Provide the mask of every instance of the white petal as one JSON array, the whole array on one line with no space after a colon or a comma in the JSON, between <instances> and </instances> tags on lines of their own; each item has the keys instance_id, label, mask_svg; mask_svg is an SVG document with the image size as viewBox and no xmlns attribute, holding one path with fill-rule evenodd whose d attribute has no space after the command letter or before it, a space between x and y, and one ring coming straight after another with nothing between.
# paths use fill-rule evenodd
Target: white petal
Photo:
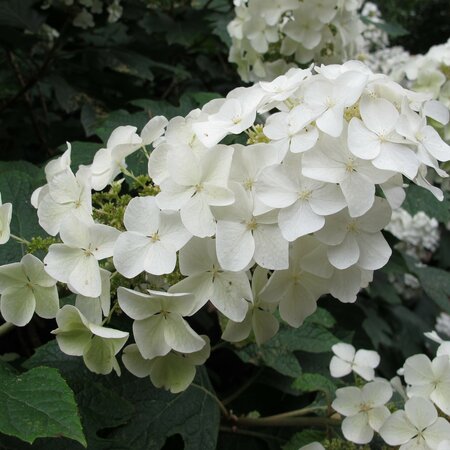
<instances>
[{"instance_id":1,"label":"white petal","mask_svg":"<svg viewBox=\"0 0 450 450\"><path fill-rule=\"evenodd\" d=\"M341 359L339 357L333 356L330 362L330 366L329 368L331 376L335 378L340 378L345 376L351 373L352 371L352 365L348 362Z\"/></svg>"},{"instance_id":2,"label":"white petal","mask_svg":"<svg viewBox=\"0 0 450 450\"><path fill-rule=\"evenodd\" d=\"M353 172L340 183L343 194L348 205L349 213L351 217L358 217L364 214L372 207L375 197L375 185L366 178L357 172Z\"/></svg>"},{"instance_id":3,"label":"white petal","mask_svg":"<svg viewBox=\"0 0 450 450\"><path fill-rule=\"evenodd\" d=\"M408 146L389 142L383 142L381 145L381 152L372 162L375 167L381 169L400 172L412 180L417 174L418 168L420 163L416 155Z\"/></svg>"},{"instance_id":4,"label":"white petal","mask_svg":"<svg viewBox=\"0 0 450 450\"><path fill-rule=\"evenodd\" d=\"M368 412L368 419L370 427L374 430L378 432L383 425L391 414L388 408L384 406L380 406L372 409Z\"/></svg>"},{"instance_id":5,"label":"white petal","mask_svg":"<svg viewBox=\"0 0 450 450\"><path fill-rule=\"evenodd\" d=\"M217 256L221 266L226 270L237 271L243 270L249 263L253 257L255 250L255 241L250 230L245 223L232 222L226 221L218 221L216 235L216 240Z\"/></svg>"},{"instance_id":6,"label":"white petal","mask_svg":"<svg viewBox=\"0 0 450 450\"><path fill-rule=\"evenodd\" d=\"M333 401L332 406L337 412L346 416L353 416L359 413L360 409L360 405L362 402L361 389L352 386L339 389L336 392L336 399Z\"/></svg>"},{"instance_id":7,"label":"white petal","mask_svg":"<svg viewBox=\"0 0 450 450\"><path fill-rule=\"evenodd\" d=\"M101 293L101 282L100 271L98 263L94 256L90 255L85 255L79 259L77 264L70 273L67 283L74 288L79 293L88 297L98 297Z\"/></svg>"},{"instance_id":8,"label":"white petal","mask_svg":"<svg viewBox=\"0 0 450 450\"><path fill-rule=\"evenodd\" d=\"M436 409L432 403L428 400L420 397L414 397L405 402L405 412L409 420L418 430L422 430L428 427L435 422L438 416Z\"/></svg>"},{"instance_id":9,"label":"white petal","mask_svg":"<svg viewBox=\"0 0 450 450\"><path fill-rule=\"evenodd\" d=\"M138 320L147 318L157 313L161 310L161 304L159 300L153 298L147 294L122 287L118 287L117 293L119 304L124 313L133 319Z\"/></svg>"},{"instance_id":10,"label":"white petal","mask_svg":"<svg viewBox=\"0 0 450 450\"><path fill-rule=\"evenodd\" d=\"M374 432L368 423L368 414L364 412L359 412L358 414L345 418L342 423L342 431L345 438L352 442L359 444L366 444L370 442L373 438Z\"/></svg>"},{"instance_id":11,"label":"white petal","mask_svg":"<svg viewBox=\"0 0 450 450\"><path fill-rule=\"evenodd\" d=\"M345 343L344 343L333 344L332 349L333 353L341 359L348 362L352 362L354 358L355 354L355 349L353 345Z\"/></svg>"},{"instance_id":12,"label":"white petal","mask_svg":"<svg viewBox=\"0 0 450 450\"><path fill-rule=\"evenodd\" d=\"M35 311L37 315L43 318L47 319L51 319L55 318L57 313L59 309L59 300L58 293L56 285L49 287L34 286L33 291L36 303L36 307Z\"/></svg>"},{"instance_id":13,"label":"white petal","mask_svg":"<svg viewBox=\"0 0 450 450\"><path fill-rule=\"evenodd\" d=\"M68 282L71 273L82 259L86 258L83 250L76 248L71 248L63 244L53 244L49 247L49 251L47 255L44 259L44 263L46 272L59 281L64 282Z\"/></svg>"},{"instance_id":14,"label":"white petal","mask_svg":"<svg viewBox=\"0 0 450 450\"><path fill-rule=\"evenodd\" d=\"M144 359L140 353L136 344L129 344L123 351L122 360L126 368L134 375L140 378L144 378L150 374L150 370L154 360L153 361L146 359Z\"/></svg>"},{"instance_id":15,"label":"white petal","mask_svg":"<svg viewBox=\"0 0 450 450\"><path fill-rule=\"evenodd\" d=\"M445 418L439 417L436 421L423 432L424 439L429 447L434 449L439 447L439 450L441 450L441 446L438 444L442 444L447 439L447 446L449 445L450 433L450 423Z\"/></svg>"},{"instance_id":16,"label":"white petal","mask_svg":"<svg viewBox=\"0 0 450 450\"><path fill-rule=\"evenodd\" d=\"M280 230L276 224L272 225L265 225L259 224L253 232L253 237L255 241L255 250L254 259L261 267L273 270L279 270L286 269L289 264L289 242L282 237Z\"/></svg>"},{"instance_id":17,"label":"white petal","mask_svg":"<svg viewBox=\"0 0 450 450\"><path fill-rule=\"evenodd\" d=\"M167 118L163 116L154 116L144 127L141 132L142 145L146 146L150 144L162 135L166 126L167 126L168 122Z\"/></svg>"},{"instance_id":18,"label":"white petal","mask_svg":"<svg viewBox=\"0 0 450 450\"><path fill-rule=\"evenodd\" d=\"M351 153L361 159L370 160L378 156L381 150L381 143L377 135L366 128L362 121L356 118L352 118L349 124L348 131L348 146Z\"/></svg>"},{"instance_id":19,"label":"white petal","mask_svg":"<svg viewBox=\"0 0 450 450\"><path fill-rule=\"evenodd\" d=\"M163 314L158 314L160 315L152 316L143 320L136 320L133 324L133 332L136 343L142 356L146 359L151 359L160 356L166 355L172 349L165 339L165 320Z\"/></svg>"},{"instance_id":20,"label":"white petal","mask_svg":"<svg viewBox=\"0 0 450 450\"><path fill-rule=\"evenodd\" d=\"M176 313L171 313L165 318L164 333L165 339L168 345L173 349L182 353L192 353L200 350L204 347L205 342L189 325L181 316Z\"/></svg>"},{"instance_id":21,"label":"white petal","mask_svg":"<svg viewBox=\"0 0 450 450\"><path fill-rule=\"evenodd\" d=\"M128 204L124 216L124 224L127 230L137 232L146 236L150 236L158 230L160 218L160 210L156 203L155 198L150 196L146 197L134 197Z\"/></svg>"},{"instance_id":22,"label":"white petal","mask_svg":"<svg viewBox=\"0 0 450 450\"><path fill-rule=\"evenodd\" d=\"M405 444L410 441L413 437L417 435L418 431L411 423L408 419L406 413L402 410L393 412L380 429L379 432L384 441L388 444L395 446Z\"/></svg>"},{"instance_id":23,"label":"white petal","mask_svg":"<svg viewBox=\"0 0 450 450\"><path fill-rule=\"evenodd\" d=\"M195 236L202 237L212 236L216 230L216 224L205 195L201 193L197 193L182 207L180 211L182 222L189 232Z\"/></svg>"},{"instance_id":24,"label":"white petal","mask_svg":"<svg viewBox=\"0 0 450 450\"><path fill-rule=\"evenodd\" d=\"M299 200L287 208L282 209L279 214L279 224L283 237L288 241L292 242L298 238L319 230L325 225L325 218L315 213L312 209L308 201Z\"/></svg>"},{"instance_id":25,"label":"white petal","mask_svg":"<svg viewBox=\"0 0 450 450\"><path fill-rule=\"evenodd\" d=\"M348 233L344 240L341 244L334 246L329 247L327 252L328 258L331 264L335 267L339 269L345 269L355 264L358 260L360 256L360 250L357 241L352 233Z\"/></svg>"},{"instance_id":26,"label":"white petal","mask_svg":"<svg viewBox=\"0 0 450 450\"><path fill-rule=\"evenodd\" d=\"M0 299L0 311L5 321L12 323L17 326L21 327L29 323L35 311L36 302L33 292L27 285L21 288L11 288L4 291Z\"/></svg>"},{"instance_id":27,"label":"white petal","mask_svg":"<svg viewBox=\"0 0 450 450\"><path fill-rule=\"evenodd\" d=\"M386 265L392 253L392 251L389 245L381 233L375 233L373 234L362 234L357 237L360 253L358 264L361 268L368 270L376 270Z\"/></svg>"}]
</instances>

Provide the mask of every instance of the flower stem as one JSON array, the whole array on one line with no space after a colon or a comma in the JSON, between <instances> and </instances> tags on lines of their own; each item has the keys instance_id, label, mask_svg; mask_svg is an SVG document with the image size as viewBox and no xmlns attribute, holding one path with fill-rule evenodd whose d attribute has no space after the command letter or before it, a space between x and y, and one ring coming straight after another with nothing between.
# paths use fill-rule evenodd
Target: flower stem
<instances>
[{"instance_id":1,"label":"flower stem","mask_svg":"<svg viewBox=\"0 0 450 450\"><path fill-rule=\"evenodd\" d=\"M27 240L23 238L17 236L13 234L10 234L10 237L14 239L20 243L28 246L29 244L30 246L30 241Z\"/></svg>"}]
</instances>

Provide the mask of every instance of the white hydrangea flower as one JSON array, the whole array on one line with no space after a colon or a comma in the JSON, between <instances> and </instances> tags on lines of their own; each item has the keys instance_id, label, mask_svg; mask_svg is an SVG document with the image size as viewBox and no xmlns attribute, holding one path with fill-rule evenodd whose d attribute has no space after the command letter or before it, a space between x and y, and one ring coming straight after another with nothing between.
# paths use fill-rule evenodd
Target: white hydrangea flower
<instances>
[{"instance_id":1,"label":"white hydrangea flower","mask_svg":"<svg viewBox=\"0 0 450 450\"><path fill-rule=\"evenodd\" d=\"M429 399L446 414L450 415L450 358L445 354L436 357L431 361L425 354L418 354L410 357L406 360L403 367L404 371L404 378L407 385L407 393L409 397L419 396Z\"/></svg>"},{"instance_id":2,"label":"white hydrangea flower","mask_svg":"<svg viewBox=\"0 0 450 450\"><path fill-rule=\"evenodd\" d=\"M167 157L171 159L170 169L170 177L161 183L161 191L156 197L157 205L164 210L179 210L183 224L194 236L202 237L211 236L215 233L215 222L210 206L224 206L232 204L234 200L233 192L228 188L228 181L233 153L233 149L225 146L218 146L211 149L200 158L184 148L172 148Z\"/></svg>"},{"instance_id":3,"label":"white hydrangea flower","mask_svg":"<svg viewBox=\"0 0 450 450\"><path fill-rule=\"evenodd\" d=\"M318 298L329 290L329 279L333 272L333 268L325 261L326 247L311 236L306 236L295 241L290 250L289 268L285 270L274 271L267 287L261 294L262 299L267 302L278 303L281 318L293 327L299 327L305 319L316 310Z\"/></svg>"},{"instance_id":4,"label":"white hydrangea flower","mask_svg":"<svg viewBox=\"0 0 450 450\"><path fill-rule=\"evenodd\" d=\"M373 438L375 430L377 433L390 415L389 409L384 405L391 399L393 391L390 385L387 381L381 381L377 380L366 384L361 388L351 386L336 390L336 397L331 406L342 415L346 416L342 423L342 431L345 438L352 442L359 444L368 444Z\"/></svg>"},{"instance_id":5,"label":"white hydrangea flower","mask_svg":"<svg viewBox=\"0 0 450 450\"><path fill-rule=\"evenodd\" d=\"M95 373L106 375L113 370L120 376L120 367L116 359L116 355L124 345L128 338L129 333L101 326L100 324L88 321L80 311L75 307L70 305L66 305L56 314L56 320L58 328L52 332L56 337L57 342L62 352L72 356L83 356L84 362L88 369Z\"/></svg>"},{"instance_id":6,"label":"white hydrangea flower","mask_svg":"<svg viewBox=\"0 0 450 450\"><path fill-rule=\"evenodd\" d=\"M187 243L192 236L183 225L178 212L161 212L157 205L154 197L136 197L131 200L126 209L124 216L124 224L127 230L119 236L115 244L113 259L115 267L120 273L128 278L132 278L144 271L155 275L159 275L173 272L176 264L176 252Z\"/></svg>"},{"instance_id":7,"label":"white hydrangea flower","mask_svg":"<svg viewBox=\"0 0 450 450\"><path fill-rule=\"evenodd\" d=\"M30 321L34 313L43 318L50 319L55 318L59 308L59 298L55 280L45 272L44 265L39 259L30 254L26 254L19 263L14 263L6 265L0 267L0 311L5 321L10 322L17 326L24 326Z\"/></svg>"},{"instance_id":8,"label":"white hydrangea flower","mask_svg":"<svg viewBox=\"0 0 450 450\"><path fill-rule=\"evenodd\" d=\"M163 356L158 356L152 359L144 359L141 354L136 344L131 344L124 348L122 359L125 366L131 373L140 378L149 376L153 384L159 388L164 388L175 394L179 393L187 389L194 379L196 372L196 366L202 365L208 359L210 352L209 338L204 335L199 336L205 341L205 345L201 350L190 353L181 353L173 351Z\"/></svg>"},{"instance_id":9,"label":"white hydrangea flower","mask_svg":"<svg viewBox=\"0 0 450 450\"><path fill-rule=\"evenodd\" d=\"M0 245L7 243L10 237L10 224L12 217L12 203L6 203L2 204L1 195L0 193Z\"/></svg>"},{"instance_id":10,"label":"white hydrangea flower","mask_svg":"<svg viewBox=\"0 0 450 450\"><path fill-rule=\"evenodd\" d=\"M436 409L432 403L428 400L420 397L413 397L406 402L404 410L395 411L386 421L379 431L380 435L387 444L394 446L400 446L399 450L405 450L413 448L430 449L438 449L439 445L450 436L450 423L445 419L438 416Z\"/></svg>"},{"instance_id":11,"label":"white hydrangea flower","mask_svg":"<svg viewBox=\"0 0 450 450\"><path fill-rule=\"evenodd\" d=\"M194 238L180 251L179 258L180 272L187 277L171 287L168 292L192 292L195 296L195 312L206 304L208 300L223 314L233 321L240 322L244 319L248 309L248 302L253 296L247 275L242 271L237 272L227 271L222 268L217 258L215 240L208 238Z\"/></svg>"},{"instance_id":12,"label":"white hydrangea flower","mask_svg":"<svg viewBox=\"0 0 450 450\"><path fill-rule=\"evenodd\" d=\"M339 378L348 375L353 371L364 379L371 382L375 377L375 373L374 369L380 364L380 356L376 351L361 349L357 351L351 344L343 343L339 343L332 346L332 350L334 354L330 362L330 372L332 377Z\"/></svg>"},{"instance_id":13,"label":"white hydrangea flower","mask_svg":"<svg viewBox=\"0 0 450 450\"><path fill-rule=\"evenodd\" d=\"M121 232L109 226L81 221L75 216L67 218L61 225L60 236L64 244L52 244L44 261L46 272L57 280L68 284L70 289L87 297L100 297L102 284L98 261L112 256L115 242Z\"/></svg>"},{"instance_id":14,"label":"white hydrangea flower","mask_svg":"<svg viewBox=\"0 0 450 450\"><path fill-rule=\"evenodd\" d=\"M263 170L256 185L256 196L263 203L273 208L279 208L278 221L283 237L290 242L298 238L319 230L325 225L325 216L332 215L345 208L346 202L339 188L334 184L321 182L302 176L301 171L301 159L293 156L284 160L284 165L273 165Z\"/></svg>"},{"instance_id":15,"label":"white hydrangea flower","mask_svg":"<svg viewBox=\"0 0 450 450\"><path fill-rule=\"evenodd\" d=\"M338 269L346 269L356 264L361 268L367 270L375 270L384 266L393 252L380 231L389 221L391 214L391 210L386 200L377 197L371 209L364 215L353 219L346 209L332 216L327 216L325 226L314 234L318 239L329 246L327 253L330 263Z\"/></svg>"},{"instance_id":16,"label":"white hydrangea flower","mask_svg":"<svg viewBox=\"0 0 450 450\"><path fill-rule=\"evenodd\" d=\"M274 270L284 269L288 267L288 241L284 239L277 220L278 212L273 211L260 215L254 215L255 203L253 194L243 188L240 184L231 182L230 186L234 193L235 201L232 205L218 209L214 213L217 220L216 239L216 246L218 261L224 270L239 271L245 269L253 259L262 267Z\"/></svg>"},{"instance_id":17,"label":"white hydrangea flower","mask_svg":"<svg viewBox=\"0 0 450 450\"><path fill-rule=\"evenodd\" d=\"M143 145L143 140L136 132L137 128L132 126L119 126L111 134L108 140L105 148L98 150L94 157L93 163L90 167L91 173L91 179L92 189L99 191L103 189L114 180L115 177L120 173L122 169L126 167L125 158L131 154Z\"/></svg>"},{"instance_id":18,"label":"white hydrangea flower","mask_svg":"<svg viewBox=\"0 0 450 450\"><path fill-rule=\"evenodd\" d=\"M421 259L421 255L424 253L424 249L433 252L437 249L440 239L439 222L434 218L430 218L422 211L417 212L413 217L402 207L393 211L391 221L385 228L401 241L400 246L405 247L406 252L417 259Z\"/></svg>"},{"instance_id":19,"label":"white hydrangea flower","mask_svg":"<svg viewBox=\"0 0 450 450\"><path fill-rule=\"evenodd\" d=\"M87 221L91 220L92 208L91 195L90 172L85 167L81 166L75 176L70 167L54 175L48 182L47 189L43 189L42 196L39 194L38 213L39 223L44 230L54 237L60 230L61 224L66 218L75 216L83 221Z\"/></svg>"},{"instance_id":20,"label":"white hydrangea flower","mask_svg":"<svg viewBox=\"0 0 450 450\"><path fill-rule=\"evenodd\" d=\"M172 349L181 353L191 353L199 351L205 346L205 342L189 325L182 317L191 315L195 302L194 295L183 293L171 293L148 290L146 294L121 287L119 287L117 294L120 307L130 318L134 319L133 332L139 351L145 359L152 359L158 356L167 355Z\"/></svg>"}]
</instances>

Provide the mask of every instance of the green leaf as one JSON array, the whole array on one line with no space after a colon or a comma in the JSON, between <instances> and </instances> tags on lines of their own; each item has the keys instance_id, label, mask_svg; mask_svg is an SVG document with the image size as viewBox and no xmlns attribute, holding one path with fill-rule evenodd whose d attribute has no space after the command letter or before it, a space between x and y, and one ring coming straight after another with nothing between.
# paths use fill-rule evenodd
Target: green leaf
<instances>
[{"instance_id":1,"label":"green leaf","mask_svg":"<svg viewBox=\"0 0 450 450\"><path fill-rule=\"evenodd\" d=\"M56 369L44 367L38 367L22 374L17 374L8 366L0 361L0 432L17 437L32 444L37 437L59 437L63 436L87 446L82 430L73 393Z\"/></svg>"},{"instance_id":2,"label":"green leaf","mask_svg":"<svg viewBox=\"0 0 450 450\"><path fill-rule=\"evenodd\" d=\"M302 393L319 392L324 393L327 398L331 400L334 395L336 388L335 384L328 378L322 375L315 373L304 373L292 383L292 387Z\"/></svg>"},{"instance_id":3,"label":"green leaf","mask_svg":"<svg viewBox=\"0 0 450 450\"><path fill-rule=\"evenodd\" d=\"M0 3L0 25L29 30L36 33L43 22L46 19L35 11L32 6L37 0L5 0Z\"/></svg>"},{"instance_id":4,"label":"green leaf","mask_svg":"<svg viewBox=\"0 0 450 450\"><path fill-rule=\"evenodd\" d=\"M12 203L13 207L11 226L11 233L15 235L28 240L35 236L45 236L45 233L39 225L36 210L32 206L30 201L32 192L37 188L40 183L39 178L34 178L26 172L12 170L7 172L0 172L0 190L3 203ZM5 264L19 261L26 252L26 247L11 238L6 244L0 246L0 261Z\"/></svg>"},{"instance_id":5,"label":"green leaf","mask_svg":"<svg viewBox=\"0 0 450 450\"><path fill-rule=\"evenodd\" d=\"M0 161L0 178L2 173L7 173L11 171L17 171L25 173L34 179L35 183L43 184L46 182L44 170L37 166L29 162L22 160L16 161Z\"/></svg>"},{"instance_id":6,"label":"green leaf","mask_svg":"<svg viewBox=\"0 0 450 450\"><path fill-rule=\"evenodd\" d=\"M298 450L302 447L316 441L322 441L326 437L325 433L321 431L311 430L305 430L294 434L289 441L289 442L282 447L282 450Z\"/></svg>"},{"instance_id":7,"label":"green leaf","mask_svg":"<svg viewBox=\"0 0 450 450\"><path fill-rule=\"evenodd\" d=\"M450 202L448 196L445 196L444 200L441 202L435 198L433 194L427 190L419 186L412 184L406 189L407 195L402 207L412 215L422 211L430 217L434 218L443 223L448 223L450 220Z\"/></svg>"},{"instance_id":8,"label":"green leaf","mask_svg":"<svg viewBox=\"0 0 450 450\"><path fill-rule=\"evenodd\" d=\"M436 304L439 308L448 313L450 313L450 302L449 298L450 294L450 272L438 268L426 266L420 263L418 263L413 259L405 255L405 260L411 273L417 277L423 290Z\"/></svg>"},{"instance_id":9,"label":"green leaf","mask_svg":"<svg viewBox=\"0 0 450 450\"><path fill-rule=\"evenodd\" d=\"M98 143L88 142L84 142L76 141L71 143L71 167L74 172L78 171L79 165L88 165L92 164L94 157L95 153L103 146ZM66 145L60 149L65 151Z\"/></svg>"},{"instance_id":10,"label":"green leaf","mask_svg":"<svg viewBox=\"0 0 450 450\"><path fill-rule=\"evenodd\" d=\"M308 323L320 325L326 328L331 328L335 325L336 321L330 312L322 308L317 308L317 310L310 316L304 322Z\"/></svg>"},{"instance_id":11,"label":"green leaf","mask_svg":"<svg viewBox=\"0 0 450 450\"><path fill-rule=\"evenodd\" d=\"M114 375L100 377L88 372L80 358L70 357L61 353L54 341L40 348L26 363L27 368L43 364L58 368L73 388L78 402L89 448L97 450L118 449L129 449L131 444L135 449L158 450L163 447L168 437L178 434L183 438L185 450L215 450L218 432L220 414L217 403L213 398L214 394L205 369L199 369L194 383L185 392L175 395L154 387L148 377L140 379L125 371L120 378ZM76 449L64 443L54 450L62 448L69 450ZM47 444L37 449L49 450ZM104 404L99 405L99 397ZM126 410L123 414L123 404ZM94 387L97 393L93 393Z\"/></svg>"},{"instance_id":12,"label":"green leaf","mask_svg":"<svg viewBox=\"0 0 450 450\"><path fill-rule=\"evenodd\" d=\"M307 352L318 353L330 351L332 345L340 341L323 327L312 323L305 322L300 328L282 327L278 333L271 340L259 347L255 344L251 344L236 352L243 361L258 365L265 365L270 367L282 374L293 377L297 377L301 375L301 367L294 353L296 351L302 350Z\"/></svg>"}]
</instances>

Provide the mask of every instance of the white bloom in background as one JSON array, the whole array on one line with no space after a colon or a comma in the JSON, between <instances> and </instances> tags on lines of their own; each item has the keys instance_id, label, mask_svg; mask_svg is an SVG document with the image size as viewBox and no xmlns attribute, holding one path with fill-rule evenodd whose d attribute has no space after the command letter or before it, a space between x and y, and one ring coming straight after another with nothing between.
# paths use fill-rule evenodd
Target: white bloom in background
<instances>
[{"instance_id":1,"label":"white bloom in background","mask_svg":"<svg viewBox=\"0 0 450 450\"><path fill-rule=\"evenodd\" d=\"M209 338L204 335L199 336L205 341L205 345L201 350L190 353L180 353L173 351L164 356L156 357L152 359L144 359L140 353L136 344L131 344L124 348L122 359L125 366L131 373L140 378L149 376L153 384L159 388L164 388L175 394L179 393L187 389L194 379L196 372L196 367L205 363L209 356L210 352Z\"/></svg>"},{"instance_id":2,"label":"white bloom in background","mask_svg":"<svg viewBox=\"0 0 450 450\"><path fill-rule=\"evenodd\" d=\"M176 252L185 245L192 236L183 225L178 212L161 212L157 205L154 197L136 197L131 200L126 209L124 216L124 223L127 230L119 236L115 244L113 259L115 267L120 273L128 278L132 278L144 271L155 275L159 275L173 272L176 264Z\"/></svg>"},{"instance_id":3,"label":"white bloom in background","mask_svg":"<svg viewBox=\"0 0 450 450\"><path fill-rule=\"evenodd\" d=\"M400 450L405 450L414 448L427 450L430 449L435 450L445 440L450 436L450 423L445 419L438 416L436 409L432 403L428 400L420 397L413 397L406 402L404 410L395 411L386 421L379 431L380 435L387 444L394 446L400 446Z\"/></svg>"},{"instance_id":4,"label":"white bloom in background","mask_svg":"<svg viewBox=\"0 0 450 450\"><path fill-rule=\"evenodd\" d=\"M0 245L5 243L9 240L10 236L10 224L12 217L12 203L6 203L2 204L1 195L0 193Z\"/></svg>"},{"instance_id":5,"label":"white bloom in background","mask_svg":"<svg viewBox=\"0 0 450 450\"><path fill-rule=\"evenodd\" d=\"M406 361L403 367L404 371L404 378L407 385L407 393L410 398L417 396L423 397L429 399L446 414L450 415L450 358L445 354L435 357L432 361L424 354L410 356Z\"/></svg>"},{"instance_id":6,"label":"white bloom in background","mask_svg":"<svg viewBox=\"0 0 450 450\"><path fill-rule=\"evenodd\" d=\"M406 247L406 253L419 259L425 249L433 253L437 248L440 240L439 222L434 218L430 218L422 211L417 212L413 217L405 210L400 208L393 211L391 221L385 228L401 241L400 245Z\"/></svg>"},{"instance_id":7,"label":"white bloom in background","mask_svg":"<svg viewBox=\"0 0 450 450\"><path fill-rule=\"evenodd\" d=\"M83 221L87 221L91 220L92 208L91 194L90 173L85 167L81 166L75 176L69 167L53 176L48 180L48 184L39 196L38 208L38 212L39 223L44 230L54 237L60 230L61 225L65 218L75 216Z\"/></svg>"},{"instance_id":8,"label":"white bloom in background","mask_svg":"<svg viewBox=\"0 0 450 450\"><path fill-rule=\"evenodd\" d=\"M264 301L272 303L279 303L279 309L281 318L293 327L299 327L305 319L316 310L319 297L329 291L329 279L333 272L333 268L325 261L326 247L311 236L306 236L294 242L290 250L289 268L285 270L274 271L265 290L261 293L261 297Z\"/></svg>"},{"instance_id":9,"label":"white bloom in background","mask_svg":"<svg viewBox=\"0 0 450 450\"><path fill-rule=\"evenodd\" d=\"M100 270L98 261L112 256L115 242L120 232L114 228L104 225L92 223L86 223L73 216L68 218L62 223L60 233L63 244L52 244L44 261L46 271L57 280L68 284L70 289L87 297L100 297L102 287Z\"/></svg>"},{"instance_id":10,"label":"white bloom in background","mask_svg":"<svg viewBox=\"0 0 450 450\"><path fill-rule=\"evenodd\" d=\"M356 264L361 268L367 270L375 270L384 266L393 252L380 231L390 220L391 210L386 200L377 197L373 206L365 215L353 219L346 210L326 218L325 226L314 234L320 241L328 245L328 258L331 264L338 269L346 269Z\"/></svg>"},{"instance_id":11,"label":"white bloom in background","mask_svg":"<svg viewBox=\"0 0 450 450\"><path fill-rule=\"evenodd\" d=\"M34 313L43 318L50 319L55 317L59 308L59 299L55 280L45 272L43 263L37 258L30 254L26 254L19 263L14 263L6 265L0 267L0 311L5 321L10 322L17 326L24 326L30 321Z\"/></svg>"},{"instance_id":12,"label":"white bloom in background","mask_svg":"<svg viewBox=\"0 0 450 450\"><path fill-rule=\"evenodd\" d=\"M345 438L352 442L359 444L368 444L373 438L375 430L377 433L390 415L389 409L384 405L391 399L393 391L390 385L387 381L378 381L378 380L366 384L362 388L352 387L341 388L336 391L336 397L331 406L338 412L346 416L342 423L342 431Z\"/></svg>"},{"instance_id":13,"label":"white bloom in background","mask_svg":"<svg viewBox=\"0 0 450 450\"><path fill-rule=\"evenodd\" d=\"M437 317L436 322L436 330L441 333L444 334L450 338L450 315L444 312L441 312L439 316Z\"/></svg>"},{"instance_id":14,"label":"white bloom in background","mask_svg":"<svg viewBox=\"0 0 450 450\"><path fill-rule=\"evenodd\" d=\"M84 316L76 307L69 305L65 305L56 316L56 320L58 328L51 332L56 335L57 342L62 352L68 355L75 356L82 356L85 364L89 370L95 373L106 375L113 370L120 376L120 367L116 359L116 355L124 345L128 338L129 333L101 326L100 324L90 322Z\"/></svg>"},{"instance_id":15,"label":"white bloom in background","mask_svg":"<svg viewBox=\"0 0 450 450\"><path fill-rule=\"evenodd\" d=\"M240 342L247 338L253 330L257 345L260 345L267 341L275 335L279 328L279 321L274 317L273 313L276 309L277 303L269 302L262 299L261 295L268 282L268 271L257 266L253 272L252 281L252 292L253 296L252 300L249 304L247 314L242 322L235 322L230 320L227 324L222 335L222 339L232 342Z\"/></svg>"},{"instance_id":16,"label":"white bloom in background","mask_svg":"<svg viewBox=\"0 0 450 450\"><path fill-rule=\"evenodd\" d=\"M332 377L339 378L348 375L353 371L367 381L372 381L375 377L375 373L374 369L380 364L380 356L376 351L361 349L357 351L355 349L351 344L343 343L339 343L332 346L332 350L334 354L330 362L330 372Z\"/></svg>"},{"instance_id":17,"label":"white bloom in background","mask_svg":"<svg viewBox=\"0 0 450 450\"><path fill-rule=\"evenodd\" d=\"M221 267L217 258L215 240L208 238L202 239L194 238L180 251L179 258L180 272L187 277L171 287L168 292L192 292L195 296L195 312L205 305L209 300L220 312L233 321L240 322L244 320L248 307L248 303L252 298L252 293L249 281L246 273L242 271L238 272L226 271Z\"/></svg>"},{"instance_id":18,"label":"white bloom in background","mask_svg":"<svg viewBox=\"0 0 450 450\"><path fill-rule=\"evenodd\" d=\"M212 236L215 232L215 222L210 206L224 206L232 204L234 200L233 192L228 188L228 179L230 171L233 152L232 148L220 145L211 149L200 158L184 148L174 148L169 152L168 157L171 162L169 169L170 177L161 183L161 191L156 197L157 204L163 210L180 210L181 219L185 227L195 236L201 237Z\"/></svg>"},{"instance_id":19,"label":"white bloom in background","mask_svg":"<svg viewBox=\"0 0 450 450\"><path fill-rule=\"evenodd\" d=\"M254 215L254 202L253 193L246 191L239 183L229 183L235 195L235 201L232 205L215 210L214 213L217 220L216 239L216 246L218 261L224 270L239 271L245 269L253 259L262 267L274 270L288 268L288 251L289 243L283 237L277 222L278 211L273 211L260 215Z\"/></svg>"},{"instance_id":20,"label":"white bloom in background","mask_svg":"<svg viewBox=\"0 0 450 450\"><path fill-rule=\"evenodd\" d=\"M146 294L121 287L119 287L117 294L120 307L130 318L134 319L133 332L139 351L145 359L150 359L168 354L172 349L181 353L192 353L200 350L205 346L205 342L189 325L182 317L191 315L195 304L195 299L192 294L180 293L171 293L148 290Z\"/></svg>"},{"instance_id":21,"label":"white bloom in background","mask_svg":"<svg viewBox=\"0 0 450 450\"><path fill-rule=\"evenodd\" d=\"M347 144L347 127L345 124L343 134L338 139L323 134L313 152L306 153L302 159L302 173L307 177L329 183L338 183L345 198L351 217L361 216L369 210L375 201L375 185L388 181L394 174L393 172L385 171L376 168L368 161L355 157L349 150Z\"/></svg>"},{"instance_id":22,"label":"white bloom in background","mask_svg":"<svg viewBox=\"0 0 450 450\"><path fill-rule=\"evenodd\" d=\"M103 189L114 180L116 176L120 173L122 169L126 167L125 158L131 154L143 145L143 140L136 132L137 128L132 126L119 126L111 134L108 140L105 148L98 150L94 157L93 163L90 167L92 175L91 181L93 190L99 191ZM157 117L152 120L158 119L158 115Z\"/></svg>"}]
</instances>

